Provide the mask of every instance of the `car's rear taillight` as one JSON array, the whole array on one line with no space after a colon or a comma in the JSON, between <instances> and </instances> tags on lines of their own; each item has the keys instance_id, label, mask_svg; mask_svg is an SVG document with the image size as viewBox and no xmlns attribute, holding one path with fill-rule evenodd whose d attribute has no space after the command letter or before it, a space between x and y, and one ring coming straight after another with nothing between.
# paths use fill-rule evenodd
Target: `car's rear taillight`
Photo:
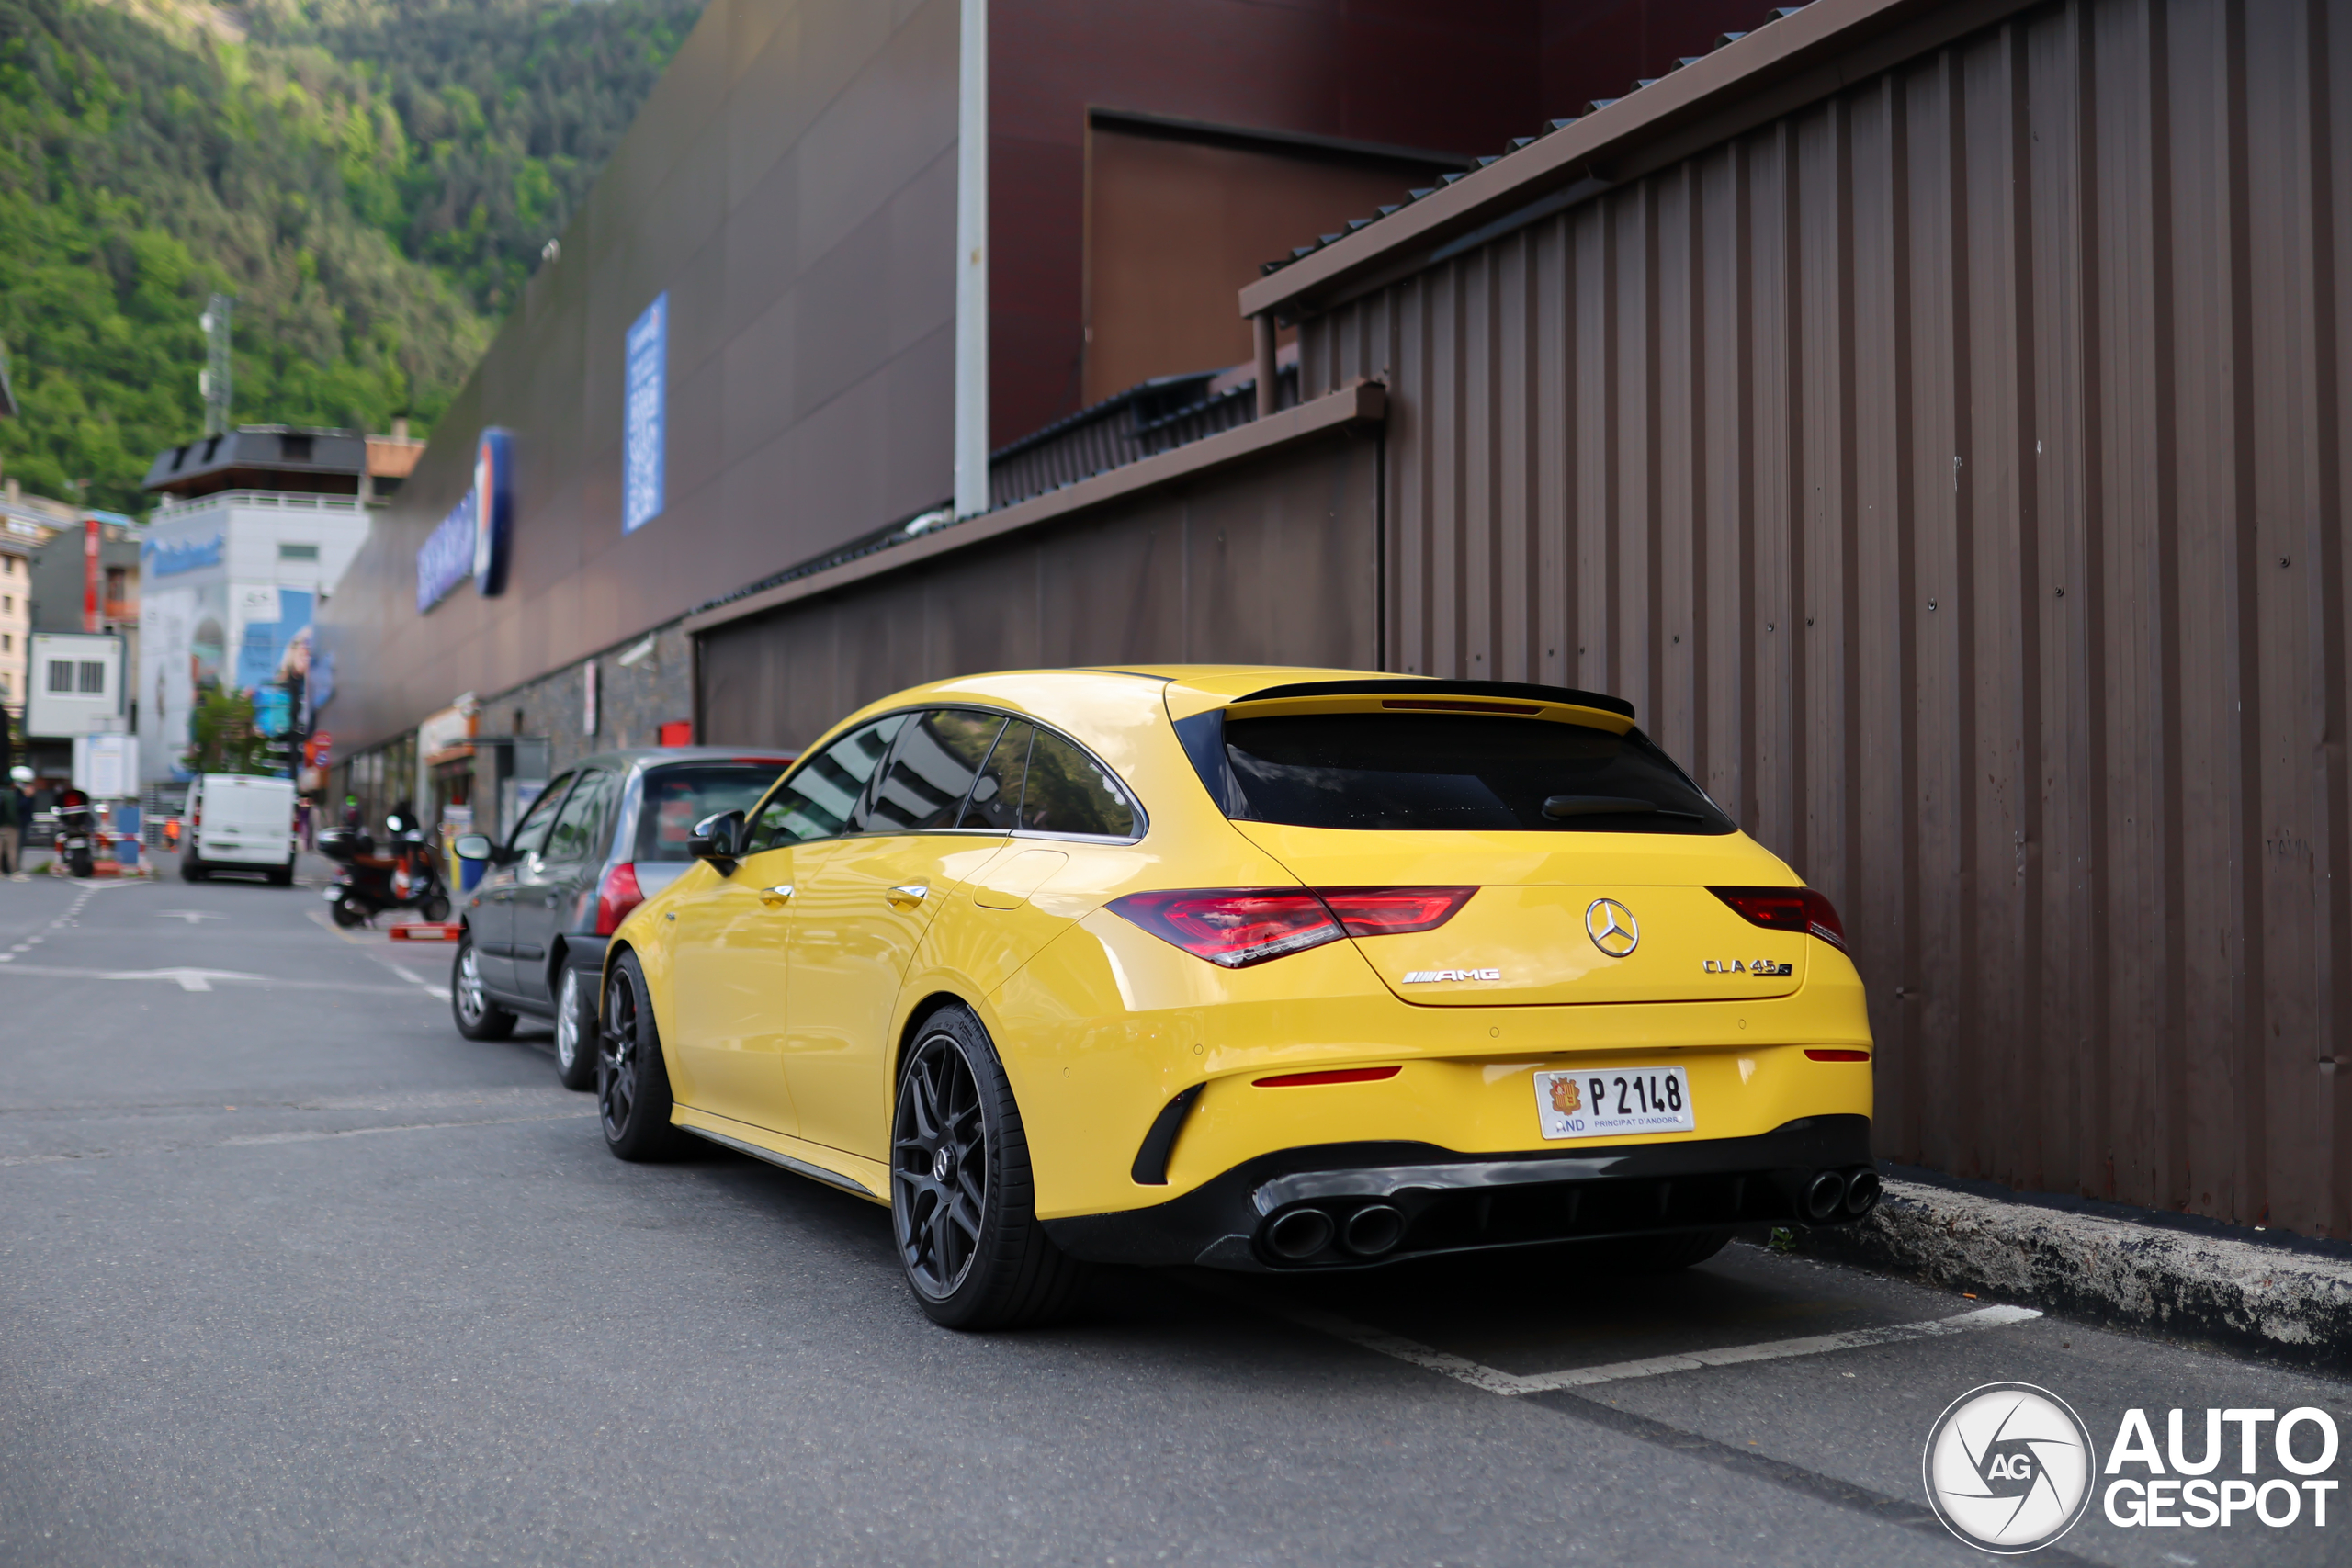
<instances>
[{"instance_id":1,"label":"car's rear taillight","mask_svg":"<svg viewBox=\"0 0 2352 1568\"><path fill-rule=\"evenodd\" d=\"M1432 930L1451 919L1477 890L1475 886L1371 886L1363 887L1327 887L1315 890L1351 936L1361 937L1419 932Z\"/></svg>"},{"instance_id":2,"label":"car's rear taillight","mask_svg":"<svg viewBox=\"0 0 2352 1568\"><path fill-rule=\"evenodd\" d=\"M1752 924L1772 930L1813 934L1845 951L1848 945L1839 918L1830 901L1817 891L1804 887L1758 887L1716 886L1709 890Z\"/></svg>"},{"instance_id":3,"label":"car's rear taillight","mask_svg":"<svg viewBox=\"0 0 2352 1568\"><path fill-rule=\"evenodd\" d=\"M1299 889L1169 890L1129 895L1109 903L1110 910L1180 948L1227 968L1244 967L1340 940L1344 933L1331 913L1314 894Z\"/></svg>"},{"instance_id":4,"label":"car's rear taillight","mask_svg":"<svg viewBox=\"0 0 2352 1568\"><path fill-rule=\"evenodd\" d=\"M598 888L595 935L610 936L628 913L643 901L643 895L633 864L625 863L612 867Z\"/></svg>"},{"instance_id":5,"label":"car's rear taillight","mask_svg":"<svg viewBox=\"0 0 2352 1568\"><path fill-rule=\"evenodd\" d=\"M1135 894L1112 901L1108 908L1176 946L1224 967L1238 969L1349 937L1395 934L1435 929L1457 912L1476 888L1449 887L1354 887L1315 889L1197 889Z\"/></svg>"}]
</instances>

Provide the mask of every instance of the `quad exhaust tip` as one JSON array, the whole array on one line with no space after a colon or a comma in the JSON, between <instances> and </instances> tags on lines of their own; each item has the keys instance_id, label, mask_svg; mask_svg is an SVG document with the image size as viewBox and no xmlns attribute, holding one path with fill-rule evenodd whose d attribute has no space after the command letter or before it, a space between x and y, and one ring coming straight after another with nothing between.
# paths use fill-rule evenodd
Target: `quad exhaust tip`
<instances>
[{"instance_id":1,"label":"quad exhaust tip","mask_svg":"<svg viewBox=\"0 0 2352 1568\"><path fill-rule=\"evenodd\" d=\"M1847 1179L1837 1171L1823 1171L1816 1175L1807 1188L1804 1197L1804 1211L1807 1219L1816 1224L1828 1222L1840 1214L1847 1197Z\"/></svg>"},{"instance_id":2,"label":"quad exhaust tip","mask_svg":"<svg viewBox=\"0 0 2352 1568\"><path fill-rule=\"evenodd\" d=\"M1390 1251L1401 1241L1405 1228L1404 1216L1396 1207L1384 1203L1374 1203L1358 1209L1347 1219L1341 1231L1341 1242L1348 1251L1362 1257L1376 1257Z\"/></svg>"},{"instance_id":3,"label":"quad exhaust tip","mask_svg":"<svg viewBox=\"0 0 2352 1568\"><path fill-rule=\"evenodd\" d=\"M1329 1215L1315 1208L1301 1208L1283 1214L1271 1224L1266 1233L1266 1246L1278 1256L1295 1261L1307 1258L1323 1250L1332 1239L1335 1228Z\"/></svg>"},{"instance_id":4,"label":"quad exhaust tip","mask_svg":"<svg viewBox=\"0 0 2352 1568\"><path fill-rule=\"evenodd\" d=\"M1848 1183L1844 1200L1844 1209L1849 1215L1859 1219L1874 1208L1883 1191L1882 1182L1876 1173L1866 1168L1853 1174Z\"/></svg>"}]
</instances>

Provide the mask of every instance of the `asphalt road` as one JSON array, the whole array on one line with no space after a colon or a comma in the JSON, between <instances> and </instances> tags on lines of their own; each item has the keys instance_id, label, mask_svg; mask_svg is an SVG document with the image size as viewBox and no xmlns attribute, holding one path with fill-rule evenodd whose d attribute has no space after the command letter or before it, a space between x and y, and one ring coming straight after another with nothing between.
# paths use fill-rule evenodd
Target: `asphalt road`
<instances>
[{"instance_id":1,"label":"asphalt road","mask_svg":"<svg viewBox=\"0 0 2352 1568\"><path fill-rule=\"evenodd\" d=\"M2027 1314L1992 1323L1981 1303L1743 1245L1686 1275L1629 1281L1580 1266L1452 1265L1295 1285L1203 1273L1105 1275L1076 1322L1048 1331L967 1338L933 1328L906 1297L879 1208L714 1148L668 1167L626 1167L604 1153L587 1099L555 1084L545 1036L469 1045L448 1022L445 951L332 931L314 893L248 885L85 886L39 876L0 891L0 1563L1081 1563L1091 1564L1949 1563L1985 1560L1949 1537L1924 1506L1921 1446L1937 1414L1977 1384L2023 1380L2070 1401L2104 1454L2127 1407L2188 1407L2194 1451L2205 1406L2329 1410L2352 1439L2346 1383L2208 1350ZM2124 1529L2092 1512L2044 1561L2176 1564L2352 1562L2352 1500L2337 1492L2327 1526Z\"/></svg>"}]
</instances>

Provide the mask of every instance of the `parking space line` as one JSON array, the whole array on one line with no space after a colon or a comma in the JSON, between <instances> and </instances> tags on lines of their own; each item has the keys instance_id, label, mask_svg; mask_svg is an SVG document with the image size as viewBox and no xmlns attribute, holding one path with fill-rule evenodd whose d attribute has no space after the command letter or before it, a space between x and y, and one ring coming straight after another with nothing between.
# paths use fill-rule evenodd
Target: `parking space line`
<instances>
[{"instance_id":1,"label":"parking space line","mask_svg":"<svg viewBox=\"0 0 2352 1568\"><path fill-rule=\"evenodd\" d=\"M1834 1352L2006 1326L2040 1318L2039 1310L2015 1306L1986 1307L1946 1318L1690 1352L1534 1374L1512 1374L1316 1308L1275 1306L1272 1309L1299 1325L1499 1395L1515 1397L1676 1372Z\"/></svg>"}]
</instances>

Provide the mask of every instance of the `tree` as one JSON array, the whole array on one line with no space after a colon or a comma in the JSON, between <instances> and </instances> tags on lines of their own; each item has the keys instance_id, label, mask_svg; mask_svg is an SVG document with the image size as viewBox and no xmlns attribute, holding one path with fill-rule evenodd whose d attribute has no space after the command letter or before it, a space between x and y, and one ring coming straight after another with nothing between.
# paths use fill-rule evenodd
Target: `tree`
<instances>
[{"instance_id":1,"label":"tree","mask_svg":"<svg viewBox=\"0 0 2352 1568\"><path fill-rule=\"evenodd\" d=\"M189 720L193 746L182 760L185 765L195 773L266 774L276 772L270 765L271 742L255 728L254 705L248 694L215 687L208 691Z\"/></svg>"}]
</instances>

